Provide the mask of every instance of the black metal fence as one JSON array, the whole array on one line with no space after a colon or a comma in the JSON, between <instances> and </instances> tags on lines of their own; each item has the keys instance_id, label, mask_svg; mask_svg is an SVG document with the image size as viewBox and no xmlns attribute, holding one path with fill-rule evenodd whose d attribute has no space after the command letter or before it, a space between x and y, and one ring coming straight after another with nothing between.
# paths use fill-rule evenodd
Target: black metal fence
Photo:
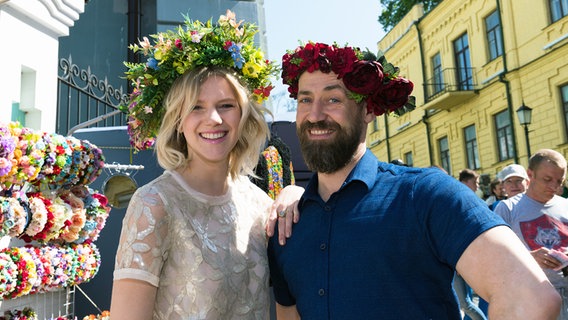
<instances>
[{"instance_id":1,"label":"black metal fence","mask_svg":"<svg viewBox=\"0 0 568 320\"><path fill-rule=\"evenodd\" d=\"M122 86L118 89L114 88L108 81L106 77L102 80L92 73L89 67L85 70L73 63L70 55L68 59L62 58L59 62L59 69L61 74L58 77L58 94L57 113L56 132L66 136L71 128L103 115L108 114L117 110L119 105L126 102L128 98L127 93L123 91ZM85 127L100 127L119 126L126 125L126 116L122 113L117 113Z\"/></svg>"}]
</instances>

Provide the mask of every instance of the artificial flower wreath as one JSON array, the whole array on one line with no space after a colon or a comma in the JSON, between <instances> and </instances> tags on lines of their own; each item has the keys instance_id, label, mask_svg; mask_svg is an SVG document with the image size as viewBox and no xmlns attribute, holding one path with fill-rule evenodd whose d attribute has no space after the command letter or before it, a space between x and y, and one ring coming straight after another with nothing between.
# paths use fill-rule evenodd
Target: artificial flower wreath
<instances>
[{"instance_id":1,"label":"artificial flower wreath","mask_svg":"<svg viewBox=\"0 0 568 320\"><path fill-rule=\"evenodd\" d=\"M399 69L386 61L384 54L378 59L370 52L363 53L360 49L347 46L340 48L337 44L329 45L321 43L308 42L292 51L287 52L283 57L282 70L282 77L283 83L289 86L288 90L291 98L297 98L299 78L304 71L311 72L318 70L324 73L332 72L338 75L337 78L342 80L346 87L350 91L349 96L359 103L363 101L367 103L367 110L377 115L393 112L400 114L415 109L415 98L410 95L413 89L413 83L407 79L399 76Z\"/></svg>"},{"instance_id":2,"label":"artificial flower wreath","mask_svg":"<svg viewBox=\"0 0 568 320\"><path fill-rule=\"evenodd\" d=\"M259 31L255 25L241 21L237 22L234 13L228 10L226 15L221 15L215 26L210 19L205 23L185 17L185 26L179 26L175 32L171 30L151 36L154 40L152 45L146 36L139 43L128 46L133 52L142 54L145 61L141 63L124 63L128 67L126 78L131 81L133 88L128 104L119 107L128 114L128 130L131 145L138 151L152 147L165 112L162 102L174 81L187 71L203 66L216 66L234 70L235 74L251 89L252 99L259 103L267 99L272 88L270 79L277 71L276 65L265 59L262 51L254 43L254 35Z\"/></svg>"}]
</instances>

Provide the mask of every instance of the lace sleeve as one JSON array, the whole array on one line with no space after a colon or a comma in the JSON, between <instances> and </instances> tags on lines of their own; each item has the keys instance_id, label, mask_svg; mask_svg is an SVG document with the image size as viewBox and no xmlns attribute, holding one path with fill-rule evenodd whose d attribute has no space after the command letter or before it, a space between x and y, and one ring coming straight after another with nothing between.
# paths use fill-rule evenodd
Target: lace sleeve
<instances>
[{"instance_id":1,"label":"lace sleeve","mask_svg":"<svg viewBox=\"0 0 568 320\"><path fill-rule=\"evenodd\" d=\"M168 248L167 214L165 210L165 206L156 189L150 186L141 188L133 195L123 221L122 229L116 259L114 275L114 280L125 279L136 279L148 282L157 287L159 283L159 277L163 263L167 257Z\"/></svg>"}]
</instances>

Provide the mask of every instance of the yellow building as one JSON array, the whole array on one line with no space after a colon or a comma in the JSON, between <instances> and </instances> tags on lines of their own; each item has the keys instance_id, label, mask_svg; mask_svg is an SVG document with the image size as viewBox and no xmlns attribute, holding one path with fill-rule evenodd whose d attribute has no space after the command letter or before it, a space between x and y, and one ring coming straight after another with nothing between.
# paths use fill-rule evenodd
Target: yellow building
<instances>
[{"instance_id":1,"label":"yellow building","mask_svg":"<svg viewBox=\"0 0 568 320\"><path fill-rule=\"evenodd\" d=\"M401 116L380 117L368 127L367 145L383 162L401 158L405 163L418 167L441 166L456 178L460 169L471 168L482 174L486 183L507 164L518 163L527 167L529 150L525 141L529 141L530 153L542 148L556 149L566 157L568 153L568 9L562 1L544 0L445 0L425 15L421 4L416 5L378 44L388 61L401 68L401 75L413 81L417 109ZM528 127L528 140L524 126L520 124L517 111L522 105L532 108L532 120Z\"/></svg>"}]
</instances>

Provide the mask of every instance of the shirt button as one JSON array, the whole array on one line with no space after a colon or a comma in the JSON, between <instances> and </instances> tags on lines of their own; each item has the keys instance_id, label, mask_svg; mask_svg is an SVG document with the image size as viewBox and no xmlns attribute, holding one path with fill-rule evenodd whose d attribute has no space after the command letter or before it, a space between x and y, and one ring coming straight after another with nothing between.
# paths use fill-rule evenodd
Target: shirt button
<instances>
[{"instance_id":1,"label":"shirt button","mask_svg":"<svg viewBox=\"0 0 568 320\"><path fill-rule=\"evenodd\" d=\"M324 289L320 289L319 288L318 293L320 296L324 296L325 294L325 290Z\"/></svg>"},{"instance_id":2,"label":"shirt button","mask_svg":"<svg viewBox=\"0 0 568 320\"><path fill-rule=\"evenodd\" d=\"M326 245L327 244L323 243L321 245L320 243L320 248L322 251L326 249Z\"/></svg>"},{"instance_id":3,"label":"shirt button","mask_svg":"<svg viewBox=\"0 0 568 320\"><path fill-rule=\"evenodd\" d=\"M333 209L329 206L325 206L324 209L327 213L328 212L332 210Z\"/></svg>"}]
</instances>

